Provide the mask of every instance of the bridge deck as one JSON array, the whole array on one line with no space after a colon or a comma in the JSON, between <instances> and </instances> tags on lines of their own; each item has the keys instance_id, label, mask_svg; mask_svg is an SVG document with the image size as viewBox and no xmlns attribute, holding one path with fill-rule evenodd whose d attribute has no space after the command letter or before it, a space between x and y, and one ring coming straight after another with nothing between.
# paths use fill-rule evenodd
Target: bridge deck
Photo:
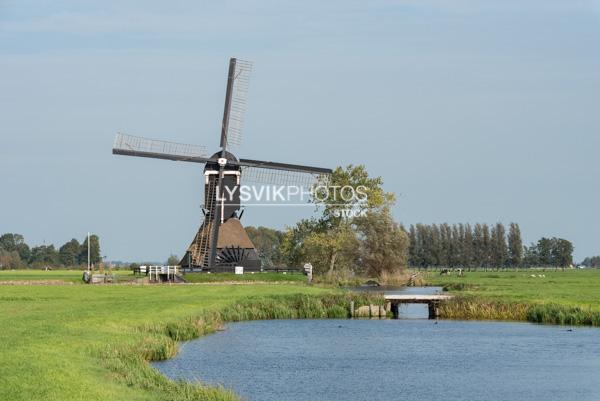
<instances>
[{"instance_id":1,"label":"bridge deck","mask_svg":"<svg viewBox=\"0 0 600 401\"><path fill-rule=\"evenodd\" d=\"M392 295L388 294L384 296L385 300L394 303L423 303L427 304L432 303L449 300L453 298L453 296L449 295L436 294L428 295L405 294L397 295Z\"/></svg>"}]
</instances>

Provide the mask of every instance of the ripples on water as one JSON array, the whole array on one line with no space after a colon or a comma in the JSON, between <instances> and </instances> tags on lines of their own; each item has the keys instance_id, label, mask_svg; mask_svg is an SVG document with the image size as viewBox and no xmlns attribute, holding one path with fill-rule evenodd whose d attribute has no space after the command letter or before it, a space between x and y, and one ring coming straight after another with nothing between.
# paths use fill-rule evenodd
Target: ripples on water
<instances>
[{"instance_id":1,"label":"ripples on water","mask_svg":"<svg viewBox=\"0 0 600 401\"><path fill-rule=\"evenodd\" d=\"M225 331L183 344L182 351L177 358L154 365L169 377L226 385L247 399L255 401L347 401L434 400L541 400L600 400L600 329L574 328L516 323L445 321L436 322L424 319L395 320L294 320L258 321L230 324Z\"/></svg>"}]
</instances>

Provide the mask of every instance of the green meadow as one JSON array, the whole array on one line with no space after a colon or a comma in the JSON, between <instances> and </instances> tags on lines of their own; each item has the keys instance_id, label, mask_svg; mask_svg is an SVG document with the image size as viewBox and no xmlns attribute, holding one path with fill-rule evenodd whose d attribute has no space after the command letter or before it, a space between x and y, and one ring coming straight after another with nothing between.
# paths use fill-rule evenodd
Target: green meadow
<instances>
[{"instance_id":1,"label":"green meadow","mask_svg":"<svg viewBox=\"0 0 600 401\"><path fill-rule=\"evenodd\" d=\"M445 275L433 272L425 274L428 285L441 285L452 294L457 295L457 300L442 306L440 315L446 318L465 319L484 319L523 320L540 323L573 324L600 326L600 269L558 270L559 271L531 269L532 270L487 272L465 272L464 277L455 274Z\"/></svg>"},{"instance_id":2,"label":"green meadow","mask_svg":"<svg viewBox=\"0 0 600 401\"><path fill-rule=\"evenodd\" d=\"M428 273L426 279L429 284L444 286L452 292L468 296L480 296L492 300L529 303L556 303L568 306L590 307L596 310L600 310L600 269L578 269L580 270L550 271L534 270L487 272L465 272L462 277L455 274L447 275L439 275L439 273Z\"/></svg>"},{"instance_id":3,"label":"green meadow","mask_svg":"<svg viewBox=\"0 0 600 401\"><path fill-rule=\"evenodd\" d=\"M297 317L335 317L346 312L337 305L325 305L318 299L334 291L297 284L212 285L4 285L0 287L0 400L57 400L127 400L236 399L230 392L169 381L149 367L147 360L171 357L177 350L176 340L184 340L217 330L221 322L258 318ZM50 275L56 279L75 277L75 273L53 272L23 272L28 280L43 274L44 281ZM17 273L2 272L0 280L25 279Z\"/></svg>"},{"instance_id":4,"label":"green meadow","mask_svg":"<svg viewBox=\"0 0 600 401\"><path fill-rule=\"evenodd\" d=\"M271 283L280 282L290 282L303 283L307 281L306 275L296 273L291 274L264 272L262 273L248 274L238 275L231 273L208 274L194 273L189 273L184 276L187 281L191 283L206 283L229 282L267 282Z\"/></svg>"}]
</instances>

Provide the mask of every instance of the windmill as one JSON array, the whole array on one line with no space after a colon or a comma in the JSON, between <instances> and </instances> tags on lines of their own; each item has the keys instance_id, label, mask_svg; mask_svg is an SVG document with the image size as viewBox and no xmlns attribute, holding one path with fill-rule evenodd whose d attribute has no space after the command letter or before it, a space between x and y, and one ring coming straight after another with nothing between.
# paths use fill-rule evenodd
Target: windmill
<instances>
[{"instance_id":1,"label":"windmill","mask_svg":"<svg viewBox=\"0 0 600 401\"><path fill-rule=\"evenodd\" d=\"M199 163L204 165L204 190L203 221L180 263L185 268L206 271L230 271L236 266L242 266L249 271L261 271L261 263L256 250L240 221L243 213L241 204L239 187L243 176L245 181L308 187L328 177L331 173L331 169L284 163L238 158L230 151L231 147L240 145L242 139L243 117L245 112L249 81L252 66L251 62L230 58L224 109L220 138L220 150L210 156L204 146L184 144L155 140L121 133L117 134L113 148L113 154Z\"/></svg>"}]
</instances>

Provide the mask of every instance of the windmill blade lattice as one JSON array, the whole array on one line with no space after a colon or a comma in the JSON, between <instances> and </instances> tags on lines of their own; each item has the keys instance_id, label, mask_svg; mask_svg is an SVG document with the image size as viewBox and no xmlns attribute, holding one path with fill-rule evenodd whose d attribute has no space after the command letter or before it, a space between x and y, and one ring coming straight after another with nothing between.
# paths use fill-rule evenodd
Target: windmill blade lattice
<instances>
[{"instance_id":1,"label":"windmill blade lattice","mask_svg":"<svg viewBox=\"0 0 600 401\"><path fill-rule=\"evenodd\" d=\"M176 160L196 159L204 159L208 157L207 149L205 146L186 144L157 140L136 136L118 133L115 138L113 149L113 153L118 154L153 157ZM202 160L197 161L203 162Z\"/></svg>"},{"instance_id":2,"label":"windmill blade lattice","mask_svg":"<svg viewBox=\"0 0 600 401\"><path fill-rule=\"evenodd\" d=\"M243 138L243 130L244 116L246 109L247 99L251 72L252 72L252 62L236 59L233 84L231 96L231 107L229 113L229 117L227 133L227 146L240 146Z\"/></svg>"},{"instance_id":3,"label":"windmill blade lattice","mask_svg":"<svg viewBox=\"0 0 600 401\"><path fill-rule=\"evenodd\" d=\"M298 186L309 189L316 185L326 185L329 177L329 174L320 174L304 172L280 170L257 167L242 167L242 181L246 182L286 186Z\"/></svg>"}]
</instances>

